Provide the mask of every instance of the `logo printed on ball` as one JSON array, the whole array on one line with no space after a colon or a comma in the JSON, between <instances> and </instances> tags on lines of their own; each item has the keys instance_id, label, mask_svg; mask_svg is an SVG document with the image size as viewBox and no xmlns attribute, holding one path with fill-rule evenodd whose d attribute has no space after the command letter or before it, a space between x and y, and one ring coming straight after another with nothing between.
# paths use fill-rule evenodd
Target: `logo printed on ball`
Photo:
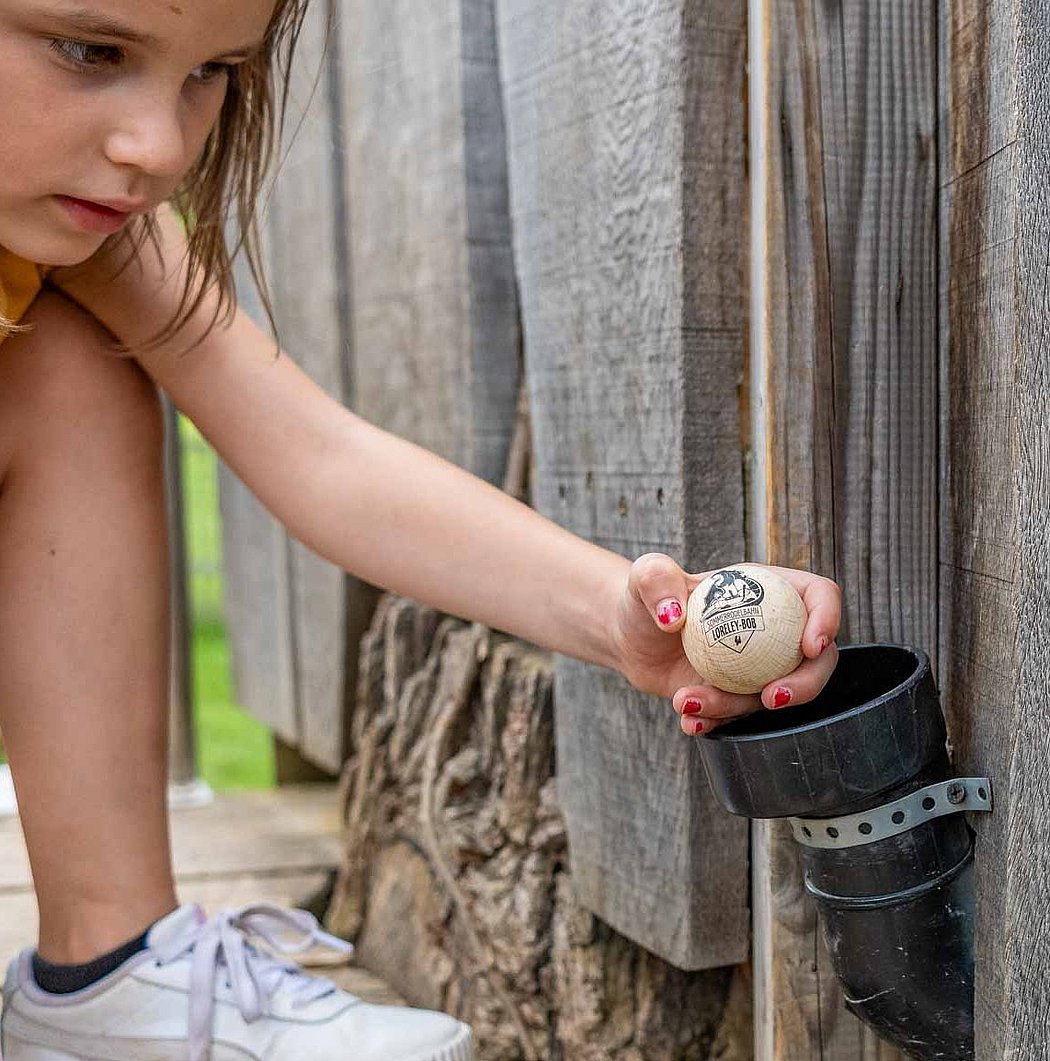
<instances>
[{"instance_id":1,"label":"logo printed on ball","mask_svg":"<svg viewBox=\"0 0 1050 1061\"><path fill-rule=\"evenodd\" d=\"M712 584L705 597L701 619L704 636L709 647L719 643L737 653L741 653L754 633L765 629L761 605L765 593L762 584L736 569L725 569L714 574Z\"/></svg>"},{"instance_id":2,"label":"logo printed on ball","mask_svg":"<svg viewBox=\"0 0 1050 1061\"><path fill-rule=\"evenodd\" d=\"M770 681L789 675L802 662L801 640L807 617L805 603L791 584L770 568L745 561L713 571L704 578L688 597L682 637L683 649L690 664L703 681L726 691L750 694L760 692Z\"/></svg>"}]
</instances>

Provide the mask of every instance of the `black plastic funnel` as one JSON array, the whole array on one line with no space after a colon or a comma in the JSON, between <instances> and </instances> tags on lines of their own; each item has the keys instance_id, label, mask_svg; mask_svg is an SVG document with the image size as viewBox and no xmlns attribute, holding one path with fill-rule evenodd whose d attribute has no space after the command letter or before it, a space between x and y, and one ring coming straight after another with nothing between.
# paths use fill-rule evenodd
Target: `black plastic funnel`
<instances>
[{"instance_id":1,"label":"black plastic funnel","mask_svg":"<svg viewBox=\"0 0 1050 1061\"><path fill-rule=\"evenodd\" d=\"M730 812L755 818L794 817L793 828L804 854L807 888L817 904L834 968L842 983L849 1009L912 1057L942 1061L973 1061L973 834L960 811L990 808L990 790L985 779L951 779L944 721L926 653L906 646L874 644L841 647L837 668L816 701L776 711L762 710L697 739L711 787Z\"/></svg>"}]
</instances>

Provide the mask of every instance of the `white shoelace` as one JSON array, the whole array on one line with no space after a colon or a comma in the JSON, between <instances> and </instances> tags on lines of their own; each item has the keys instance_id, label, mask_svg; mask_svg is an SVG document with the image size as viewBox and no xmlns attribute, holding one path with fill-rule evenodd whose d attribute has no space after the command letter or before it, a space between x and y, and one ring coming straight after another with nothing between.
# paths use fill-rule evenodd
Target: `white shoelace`
<instances>
[{"instance_id":1,"label":"white shoelace","mask_svg":"<svg viewBox=\"0 0 1050 1061\"><path fill-rule=\"evenodd\" d=\"M293 963L282 961L253 947L246 937L255 937L277 952L289 955L303 952L319 942L349 955L354 946L321 930L316 918L307 911L285 909L269 904L258 904L238 909L226 909L173 940L153 949L158 965L166 965L192 951L189 996L188 1061L208 1061L215 999L215 982L222 966L242 1017L250 1023L267 1013L269 1001L283 986L291 991L292 1007L297 1009L338 989L332 981L310 975ZM289 930L299 938L287 941Z\"/></svg>"}]
</instances>

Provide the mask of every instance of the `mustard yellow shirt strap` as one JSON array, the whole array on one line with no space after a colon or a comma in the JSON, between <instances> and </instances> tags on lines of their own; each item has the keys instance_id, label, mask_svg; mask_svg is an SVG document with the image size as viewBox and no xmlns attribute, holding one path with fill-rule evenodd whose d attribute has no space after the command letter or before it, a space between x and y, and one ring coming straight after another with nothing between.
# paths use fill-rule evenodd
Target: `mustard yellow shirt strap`
<instances>
[{"instance_id":1,"label":"mustard yellow shirt strap","mask_svg":"<svg viewBox=\"0 0 1050 1061\"><path fill-rule=\"evenodd\" d=\"M44 273L40 266L12 254L0 247L0 316L10 322L17 322L33 302L42 285ZM0 332L0 343L4 335Z\"/></svg>"}]
</instances>

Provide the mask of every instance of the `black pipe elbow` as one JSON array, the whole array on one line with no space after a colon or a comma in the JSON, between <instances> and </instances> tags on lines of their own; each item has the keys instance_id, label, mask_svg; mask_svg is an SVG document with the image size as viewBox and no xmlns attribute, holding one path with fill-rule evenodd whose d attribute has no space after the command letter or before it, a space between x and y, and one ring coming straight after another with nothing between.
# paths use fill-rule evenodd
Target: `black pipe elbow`
<instances>
[{"instance_id":1,"label":"black pipe elbow","mask_svg":"<svg viewBox=\"0 0 1050 1061\"><path fill-rule=\"evenodd\" d=\"M815 899L832 962L853 1012L901 1050L920 1061L972 1061L974 937L973 833L961 812L991 809L991 790L986 778L951 778L944 721L927 656L920 650L892 644L843 646L835 672L816 701L795 708L759 712L721 727L697 741L713 791L726 810L753 818L789 817L804 855L806 889Z\"/></svg>"}]
</instances>

